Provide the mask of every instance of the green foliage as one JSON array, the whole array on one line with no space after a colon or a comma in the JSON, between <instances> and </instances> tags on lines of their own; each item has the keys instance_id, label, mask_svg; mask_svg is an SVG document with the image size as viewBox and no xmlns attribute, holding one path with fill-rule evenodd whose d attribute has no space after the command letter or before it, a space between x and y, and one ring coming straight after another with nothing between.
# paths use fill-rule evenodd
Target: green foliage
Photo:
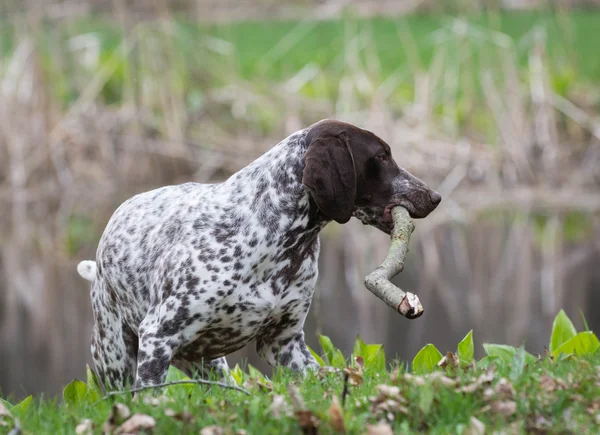
<instances>
[{"instance_id":1,"label":"green foliage","mask_svg":"<svg viewBox=\"0 0 600 435\"><path fill-rule=\"evenodd\" d=\"M10 412L14 415L18 416L23 414L26 413L32 403L33 397L34 396L30 395L29 396L22 400L22 401L15 405L10 408Z\"/></svg>"},{"instance_id":2,"label":"green foliage","mask_svg":"<svg viewBox=\"0 0 600 435\"><path fill-rule=\"evenodd\" d=\"M354 344L353 356L364 359L364 372L360 371L360 383L347 385L350 399L346 401L342 414L347 433L365 433L365 424L373 424L392 411L394 418L390 423L394 433L418 433L427 425L427 431L435 433L465 433L470 426L472 416L482 421L490 433L506 428L507 423L527 421L532 411L554 424L553 429L580 432L594 423L595 416L589 413L600 394L600 386L597 382L597 371L600 366L600 347L597 337L590 331L576 333L565 313L561 311L555 318L551 340L554 351L549 357L536 359L523 348L486 343L483 347L487 355L473 365L474 349L473 330L469 332L457 346L457 356L448 352L442 365L442 353L431 343L419 351L412 363L413 375L405 374L403 364L387 371L383 346L376 344L367 344L358 336ZM42 400L34 406L31 396L14 406L3 400L13 417L18 417L27 433L72 433L75 425L87 418L92 419L97 429L102 427L115 401L126 404L133 413L145 413L156 419L156 433L197 433L200 429L213 425L244 429L250 433L292 433L298 431L299 420L293 412L282 412L281 408L290 404L288 385L292 383L297 385L313 417L320 421L320 432L333 433L331 410L333 396L337 396L343 388L343 378L338 371L313 373L300 378L288 370L278 371L273 383L251 364L244 371L237 364L230 372L236 383L251 391L250 397L229 389L196 385L165 388L167 400L150 403L144 400L133 401L129 394L102 401L99 382L91 368L86 366L86 383L75 380L64 388L62 405ZM320 364L327 365L331 362L341 369L347 360L326 335L319 338L326 358L318 358ZM516 394L506 399L503 405L513 405L515 410L506 416L494 409L498 399L483 392L499 391L501 379L503 392L514 388ZM187 376L174 367L170 367L166 381L186 380ZM446 369L444 376L427 376L430 372ZM389 403L399 403L400 412L388 409ZM571 418L568 422L560 417L568 410ZM482 370L486 371L485 382L481 383ZM374 412L380 406L385 414ZM465 388L474 394L464 394Z\"/></svg>"},{"instance_id":3,"label":"green foliage","mask_svg":"<svg viewBox=\"0 0 600 435\"><path fill-rule=\"evenodd\" d=\"M432 344L426 344L417 354L414 358L412 362L412 368L415 373L419 374L423 374L431 372L434 370L439 362L443 357L443 356L436 347Z\"/></svg>"},{"instance_id":4,"label":"green foliage","mask_svg":"<svg viewBox=\"0 0 600 435\"><path fill-rule=\"evenodd\" d=\"M497 31L503 33L513 48L519 75L526 76L532 27L542 27L546 37L544 61L547 65L550 82L556 93L567 97L580 87L598 81L600 66L593 38L588 38L600 25L600 14L569 14L567 21L572 24L572 38L564 38L564 31L552 14L521 13L499 13L492 22L486 14L460 18L477 33L478 37L462 36L449 29L454 23L446 17L423 14L410 15L402 18L386 17L351 19L345 16L333 20L313 21L252 21L210 25L191 22L184 17L173 16L165 22L140 24L124 31L120 23L101 16L71 18L68 25L41 27L34 41L46 83L55 102L67 108L95 84L99 87L97 99L108 105L124 104L134 97L141 100L148 112L160 113L162 102L157 89L162 89L181 99L191 112L201 110L208 90L245 82L254 84L260 93L265 89L277 89L300 72L313 71L295 90L305 97L333 101L339 98L341 78L351 76L346 57L351 49L354 66L364 71L371 85L394 83L386 92L386 99L394 110L400 110L415 99L414 78L425 71L435 69L436 55L446 49L454 53L460 46L461 60L449 59L443 65L457 75L457 89L432 89L447 92L449 96L432 100L434 110L445 118L453 119L461 129L467 129L493 141L498 135L494 114L485 105L481 80L484 70L493 73L504 70L504 62L514 54L494 43ZM281 112L275 104L265 104L266 99L257 104L251 101L245 115L259 131L268 132L281 123ZM0 29L0 63L6 62L18 45L21 34L3 20ZM588 216L580 215L575 220L584 218L586 225L564 223L567 238L587 233ZM82 37L97 49L84 51L89 61L81 62L83 52L71 45ZM356 85L357 100L371 101L370 91ZM447 36L432 44L433 34ZM163 121L158 116L155 127L161 130ZM348 41L360 40L356 47Z\"/></svg>"},{"instance_id":5,"label":"green foliage","mask_svg":"<svg viewBox=\"0 0 600 435\"><path fill-rule=\"evenodd\" d=\"M524 347L520 347L515 354L512 361L510 372L510 377L511 381L515 382L519 380L523 373L525 367L526 357L526 353Z\"/></svg>"},{"instance_id":6,"label":"green foliage","mask_svg":"<svg viewBox=\"0 0 600 435\"><path fill-rule=\"evenodd\" d=\"M596 335L590 331L585 331L577 334L566 341L553 352L551 356L556 357L561 354L568 355L573 354L579 356L587 354L594 354L600 347L599 341Z\"/></svg>"},{"instance_id":7,"label":"green foliage","mask_svg":"<svg viewBox=\"0 0 600 435\"><path fill-rule=\"evenodd\" d=\"M230 371L231 376L233 377L235 381L238 385L242 385L244 380L244 373L239 364L235 364L237 365L232 369Z\"/></svg>"},{"instance_id":8,"label":"green foliage","mask_svg":"<svg viewBox=\"0 0 600 435\"><path fill-rule=\"evenodd\" d=\"M87 385L93 395L94 393L98 396L102 396L102 391L100 387L100 384L97 377L95 372L86 364L86 379Z\"/></svg>"},{"instance_id":9,"label":"green foliage","mask_svg":"<svg viewBox=\"0 0 600 435\"><path fill-rule=\"evenodd\" d=\"M442 360L443 356L441 352L432 344L428 344L420 350L414 358L412 363L413 371L420 374L429 373L436 370L438 363ZM471 329L468 334L461 340L457 347L457 353L459 360L460 367L467 367L474 359L474 349L473 332Z\"/></svg>"},{"instance_id":10,"label":"green foliage","mask_svg":"<svg viewBox=\"0 0 600 435\"><path fill-rule=\"evenodd\" d=\"M310 346L308 346L307 345L308 349L319 365L322 367L326 365L325 361L321 357L321 356L314 351Z\"/></svg>"},{"instance_id":11,"label":"green foliage","mask_svg":"<svg viewBox=\"0 0 600 435\"><path fill-rule=\"evenodd\" d=\"M322 335L318 338L325 353L325 357L324 359L327 365L330 366L340 368L345 368L346 364L346 361L343 354L340 350L335 348L332 342L329 337Z\"/></svg>"},{"instance_id":12,"label":"green foliage","mask_svg":"<svg viewBox=\"0 0 600 435\"><path fill-rule=\"evenodd\" d=\"M557 71L552 75L551 80L551 84L555 92L563 97L567 97L571 91L577 83L577 76L576 71L571 68L562 68L561 70Z\"/></svg>"},{"instance_id":13,"label":"green foliage","mask_svg":"<svg viewBox=\"0 0 600 435\"><path fill-rule=\"evenodd\" d=\"M483 345L486 355L498 357L504 364L510 364L513 360L517 352L517 348L511 346L498 344L494 344L484 343ZM524 352L525 356L525 363L532 363L536 361L535 357L527 352Z\"/></svg>"},{"instance_id":14,"label":"green foliage","mask_svg":"<svg viewBox=\"0 0 600 435\"><path fill-rule=\"evenodd\" d=\"M63 399L66 405L70 407L76 407L93 404L99 401L102 397L102 391L97 377L94 371L86 363L86 380L87 384L76 379L69 383L63 390Z\"/></svg>"},{"instance_id":15,"label":"green foliage","mask_svg":"<svg viewBox=\"0 0 600 435\"><path fill-rule=\"evenodd\" d=\"M386 369L386 358L383 346L379 344L367 344L358 336L354 344L352 355L353 359L357 357L362 357L364 362L364 369L368 371L381 371ZM329 337L320 334L319 340L324 353L324 359L311 348L308 347L310 352L317 361L320 366L329 366L339 368L346 368L346 359L341 350L336 348Z\"/></svg>"},{"instance_id":16,"label":"green foliage","mask_svg":"<svg viewBox=\"0 0 600 435\"><path fill-rule=\"evenodd\" d=\"M190 380L191 378L186 375L180 370L173 366L170 366L167 373L166 382L175 382L179 381ZM194 384L186 384L178 386L172 387L167 387L166 390L172 395L176 393L180 389L184 389L190 395L194 389Z\"/></svg>"},{"instance_id":17,"label":"green foliage","mask_svg":"<svg viewBox=\"0 0 600 435\"><path fill-rule=\"evenodd\" d=\"M562 308L554 319L549 348L550 353L552 353L557 349L564 343L573 337L577 334L577 332L573 324Z\"/></svg>"},{"instance_id":18,"label":"green foliage","mask_svg":"<svg viewBox=\"0 0 600 435\"><path fill-rule=\"evenodd\" d=\"M101 395L89 388L84 382L75 379L65 387L63 391L63 399L66 405L70 407L78 407L87 404L91 404L96 402L101 399Z\"/></svg>"},{"instance_id":19,"label":"green foliage","mask_svg":"<svg viewBox=\"0 0 600 435\"><path fill-rule=\"evenodd\" d=\"M592 217L589 213L577 212L573 211L565 213L562 220L560 229L566 241L573 242L577 242L582 240L590 234L593 228L593 222ZM547 215L541 214L536 214L533 218L533 226L536 242L542 249L549 241L546 231L548 227L549 220Z\"/></svg>"},{"instance_id":20,"label":"green foliage","mask_svg":"<svg viewBox=\"0 0 600 435\"><path fill-rule=\"evenodd\" d=\"M499 365L503 363L502 359L497 356L487 356L477 361L476 366L479 369L485 370L487 369L492 365Z\"/></svg>"},{"instance_id":21,"label":"green foliage","mask_svg":"<svg viewBox=\"0 0 600 435\"><path fill-rule=\"evenodd\" d=\"M353 357L357 357L359 356L363 357L365 370L372 370L380 372L386 369L386 365L385 352L382 345L378 344L365 344L359 336L358 336L355 342L353 353Z\"/></svg>"},{"instance_id":22,"label":"green foliage","mask_svg":"<svg viewBox=\"0 0 600 435\"><path fill-rule=\"evenodd\" d=\"M180 370L173 366L170 366L167 373L166 382L173 382L185 380L191 379L187 376Z\"/></svg>"},{"instance_id":23,"label":"green foliage","mask_svg":"<svg viewBox=\"0 0 600 435\"><path fill-rule=\"evenodd\" d=\"M74 215L70 217L66 226L65 245L66 253L70 256L76 255L83 246L91 244L95 236L92 220L86 216L80 216Z\"/></svg>"},{"instance_id":24,"label":"green foliage","mask_svg":"<svg viewBox=\"0 0 600 435\"><path fill-rule=\"evenodd\" d=\"M431 384L426 384L420 391L418 404L419 408L423 414L423 415L427 416L431 411L435 396L435 390Z\"/></svg>"},{"instance_id":25,"label":"green foliage","mask_svg":"<svg viewBox=\"0 0 600 435\"><path fill-rule=\"evenodd\" d=\"M248 373L250 377L260 381L263 382L267 381L267 378L257 369L253 366L249 364L248 365Z\"/></svg>"},{"instance_id":26,"label":"green foliage","mask_svg":"<svg viewBox=\"0 0 600 435\"><path fill-rule=\"evenodd\" d=\"M461 364L465 365L471 363L474 358L474 349L473 332L471 329L469 332L457 346L457 352L460 359Z\"/></svg>"}]
</instances>

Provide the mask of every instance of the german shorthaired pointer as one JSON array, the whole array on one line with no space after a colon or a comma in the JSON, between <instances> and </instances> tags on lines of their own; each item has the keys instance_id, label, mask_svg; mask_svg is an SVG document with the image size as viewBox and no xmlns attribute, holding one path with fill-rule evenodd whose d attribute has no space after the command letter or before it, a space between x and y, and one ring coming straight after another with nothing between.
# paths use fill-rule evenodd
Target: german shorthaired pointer
<instances>
[{"instance_id":1,"label":"german shorthaired pointer","mask_svg":"<svg viewBox=\"0 0 600 435\"><path fill-rule=\"evenodd\" d=\"M193 183L164 187L134 196L119 207L110 220L99 243L96 261L83 261L77 266L80 275L90 281L94 323L91 351L98 375L108 389L121 389L127 384L150 386L164 382L170 363L190 375L204 375L213 368L225 375L228 369L225 356L254 341L259 356L273 366L279 364L299 371L317 366L304 341L303 327L311 302L318 273L319 233L328 222L346 223L352 216L389 234L393 226L390 210L395 205L403 205L414 218L424 218L441 202L441 196L396 164L386 143L371 132L335 120L324 120L293 134L223 183L210 185Z\"/></svg>"}]
</instances>

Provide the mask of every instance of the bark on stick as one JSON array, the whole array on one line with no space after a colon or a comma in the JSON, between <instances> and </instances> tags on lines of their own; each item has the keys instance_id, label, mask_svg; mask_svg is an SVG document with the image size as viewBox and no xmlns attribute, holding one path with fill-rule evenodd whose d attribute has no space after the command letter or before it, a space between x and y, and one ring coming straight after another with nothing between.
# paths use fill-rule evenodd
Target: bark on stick
<instances>
[{"instance_id":1,"label":"bark on stick","mask_svg":"<svg viewBox=\"0 0 600 435\"><path fill-rule=\"evenodd\" d=\"M417 318L423 314L423 308L417 296L411 293L405 292L390 282L390 279L402 272L410 238L414 228L414 224L407 210L401 206L397 206L391 210L394 226L391 235L391 241L389 250L386 258L382 264L366 277L364 283L368 290L369 290L388 305L409 319Z\"/></svg>"}]
</instances>

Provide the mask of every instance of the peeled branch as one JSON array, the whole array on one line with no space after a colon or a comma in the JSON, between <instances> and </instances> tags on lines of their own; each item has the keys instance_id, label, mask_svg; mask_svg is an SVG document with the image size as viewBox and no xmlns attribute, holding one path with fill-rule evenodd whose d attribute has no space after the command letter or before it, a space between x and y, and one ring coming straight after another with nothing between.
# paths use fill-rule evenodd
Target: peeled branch
<instances>
[{"instance_id":1,"label":"peeled branch","mask_svg":"<svg viewBox=\"0 0 600 435\"><path fill-rule=\"evenodd\" d=\"M391 210L394 225L391 235L391 244L386 258L382 264L366 277L364 283L368 290L383 301L388 305L409 319L413 319L419 317L423 314L423 308L418 297L411 293L405 292L390 282L389 280L404 270L404 262L408 247L410 237L415 227L413 222L407 210L404 207L398 206Z\"/></svg>"}]
</instances>

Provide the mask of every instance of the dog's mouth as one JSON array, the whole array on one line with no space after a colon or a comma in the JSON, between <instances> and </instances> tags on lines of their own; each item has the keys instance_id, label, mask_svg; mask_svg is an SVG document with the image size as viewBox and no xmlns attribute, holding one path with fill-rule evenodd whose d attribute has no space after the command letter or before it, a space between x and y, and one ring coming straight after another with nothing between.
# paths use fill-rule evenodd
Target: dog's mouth
<instances>
[{"instance_id":1,"label":"dog's mouth","mask_svg":"<svg viewBox=\"0 0 600 435\"><path fill-rule=\"evenodd\" d=\"M399 206L404 207L408 212L411 218L418 218L417 214L414 207L410 202L406 201L398 201L387 205L384 209L383 214L381 220L383 224L391 224L393 227L393 221L391 213L392 208Z\"/></svg>"},{"instance_id":2,"label":"dog's mouth","mask_svg":"<svg viewBox=\"0 0 600 435\"><path fill-rule=\"evenodd\" d=\"M407 210L411 218L423 218L422 214L418 212L415 206L409 201L405 199L399 199L391 202L382 209L378 207L367 208L362 210L362 213L355 215L364 225L370 225L389 235L391 234L394 224L391 211L394 207L401 206Z\"/></svg>"}]
</instances>

